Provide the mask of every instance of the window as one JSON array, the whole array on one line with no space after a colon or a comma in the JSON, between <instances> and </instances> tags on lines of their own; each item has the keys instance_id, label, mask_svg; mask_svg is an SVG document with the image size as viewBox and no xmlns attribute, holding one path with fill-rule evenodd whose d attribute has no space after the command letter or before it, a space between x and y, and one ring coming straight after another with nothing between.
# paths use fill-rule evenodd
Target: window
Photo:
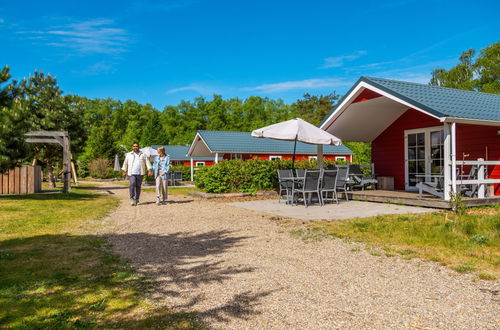
<instances>
[{"instance_id":1,"label":"window","mask_svg":"<svg viewBox=\"0 0 500 330\"><path fill-rule=\"evenodd\" d=\"M242 154L240 153L235 153L231 154L231 159L242 159Z\"/></svg>"},{"instance_id":2,"label":"window","mask_svg":"<svg viewBox=\"0 0 500 330\"><path fill-rule=\"evenodd\" d=\"M199 166L205 166L205 162L196 162L196 166L198 167Z\"/></svg>"},{"instance_id":3,"label":"window","mask_svg":"<svg viewBox=\"0 0 500 330\"><path fill-rule=\"evenodd\" d=\"M309 156L308 159L311 160L317 160L317 156Z\"/></svg>"},{"instance_id":4,"label":"window","mask_svg":"<svg viewBox=\"0 0 500 330\"><path fill-rule=\"evenodd\" d=\"M275 160L282 159L282 156L276 155L272 155L274 156L269 156L269 160Z\"/></svg>"},{"instance_id":5,"label":"window","mask_svg":"<svg viewBox=\"0 0 500 330\"><path fill-rule=\"evenodd\" d=\"M335 161L346 161L346 157L344 156L336 156L335 159Z\"/></svg>"}]
</instances>

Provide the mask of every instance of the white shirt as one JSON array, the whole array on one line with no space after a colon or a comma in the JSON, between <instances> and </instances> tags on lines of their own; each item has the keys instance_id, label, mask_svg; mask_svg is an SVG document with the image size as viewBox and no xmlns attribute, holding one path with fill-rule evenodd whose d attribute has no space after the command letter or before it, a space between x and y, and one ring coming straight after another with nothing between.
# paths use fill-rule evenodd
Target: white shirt
<instances>
[{"instance_id":1,"label":"white shirt","mask_svg":"<svg viewBox=\"0 0 500 330\"><path fill-rule=\"evenodd\" d=\"M132 175L140 175L141 173L141 168L140 153L136 153L134 152L132 153L134 158L133 160L131 172Z\"/></svg>"}]
</instances>

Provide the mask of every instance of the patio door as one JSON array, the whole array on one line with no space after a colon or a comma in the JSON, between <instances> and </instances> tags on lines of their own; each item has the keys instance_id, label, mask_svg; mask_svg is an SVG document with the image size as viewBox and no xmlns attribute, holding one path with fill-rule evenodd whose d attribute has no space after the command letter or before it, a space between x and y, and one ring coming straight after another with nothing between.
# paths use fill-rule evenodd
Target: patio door
<instances>
[{"instance_id":1,"label":"patio door","mask_svg":"<svg viewBox=\"0 0 500 330\"><path fill-rule=\"evenodd\" d=\"M443 152L443 141L444 133L442 127L435 127L423 129L405 131L405 190L417 190L416 183L425 178L419 176L441 175L444 163Z\"/></svg>"}]
</instances>

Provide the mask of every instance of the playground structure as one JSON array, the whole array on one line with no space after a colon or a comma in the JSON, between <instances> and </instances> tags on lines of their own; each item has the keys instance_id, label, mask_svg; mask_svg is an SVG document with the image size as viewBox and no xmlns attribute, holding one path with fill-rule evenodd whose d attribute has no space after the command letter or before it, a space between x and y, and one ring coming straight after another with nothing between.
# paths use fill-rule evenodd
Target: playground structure
<instances>
[{"instance_id":1,"label":"playground structure","mask_svg":"<svg viewBox=\"0 0 500 330\"><path fill-rule=\"evenodd\" d=\"M70 191L71 189L70 183L73 171L73 177L76 184L77 182L76 172L72 161L72 157L70 147L70 139L68 133L64 131L31 131L24 134L28 137L24 140L28 143L55 143L61 145L63 149L63 192L66 193Z\"/></svg>"}]
</instances>

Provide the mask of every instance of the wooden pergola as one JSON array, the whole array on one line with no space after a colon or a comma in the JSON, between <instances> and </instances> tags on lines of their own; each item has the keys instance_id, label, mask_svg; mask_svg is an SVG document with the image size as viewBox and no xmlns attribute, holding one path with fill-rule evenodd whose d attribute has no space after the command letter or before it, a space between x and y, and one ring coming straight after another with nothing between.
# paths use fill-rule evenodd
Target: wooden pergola
<instances>
[{"instance_id":1,"label":"wooden pergola","mask_svg":"<svg viewBox=\"0 0 500 330\"><path fill-rule=\"evenodd\" d=\"M68 132L62 131L31 131L24 134L28 137L24 140L28 143L56 143L62 146L63 150L63 192L68 193L71 188L70 186L72 166L71 160L72 158L70 147L70 140Z\"/></svg>"}]
</instances>

